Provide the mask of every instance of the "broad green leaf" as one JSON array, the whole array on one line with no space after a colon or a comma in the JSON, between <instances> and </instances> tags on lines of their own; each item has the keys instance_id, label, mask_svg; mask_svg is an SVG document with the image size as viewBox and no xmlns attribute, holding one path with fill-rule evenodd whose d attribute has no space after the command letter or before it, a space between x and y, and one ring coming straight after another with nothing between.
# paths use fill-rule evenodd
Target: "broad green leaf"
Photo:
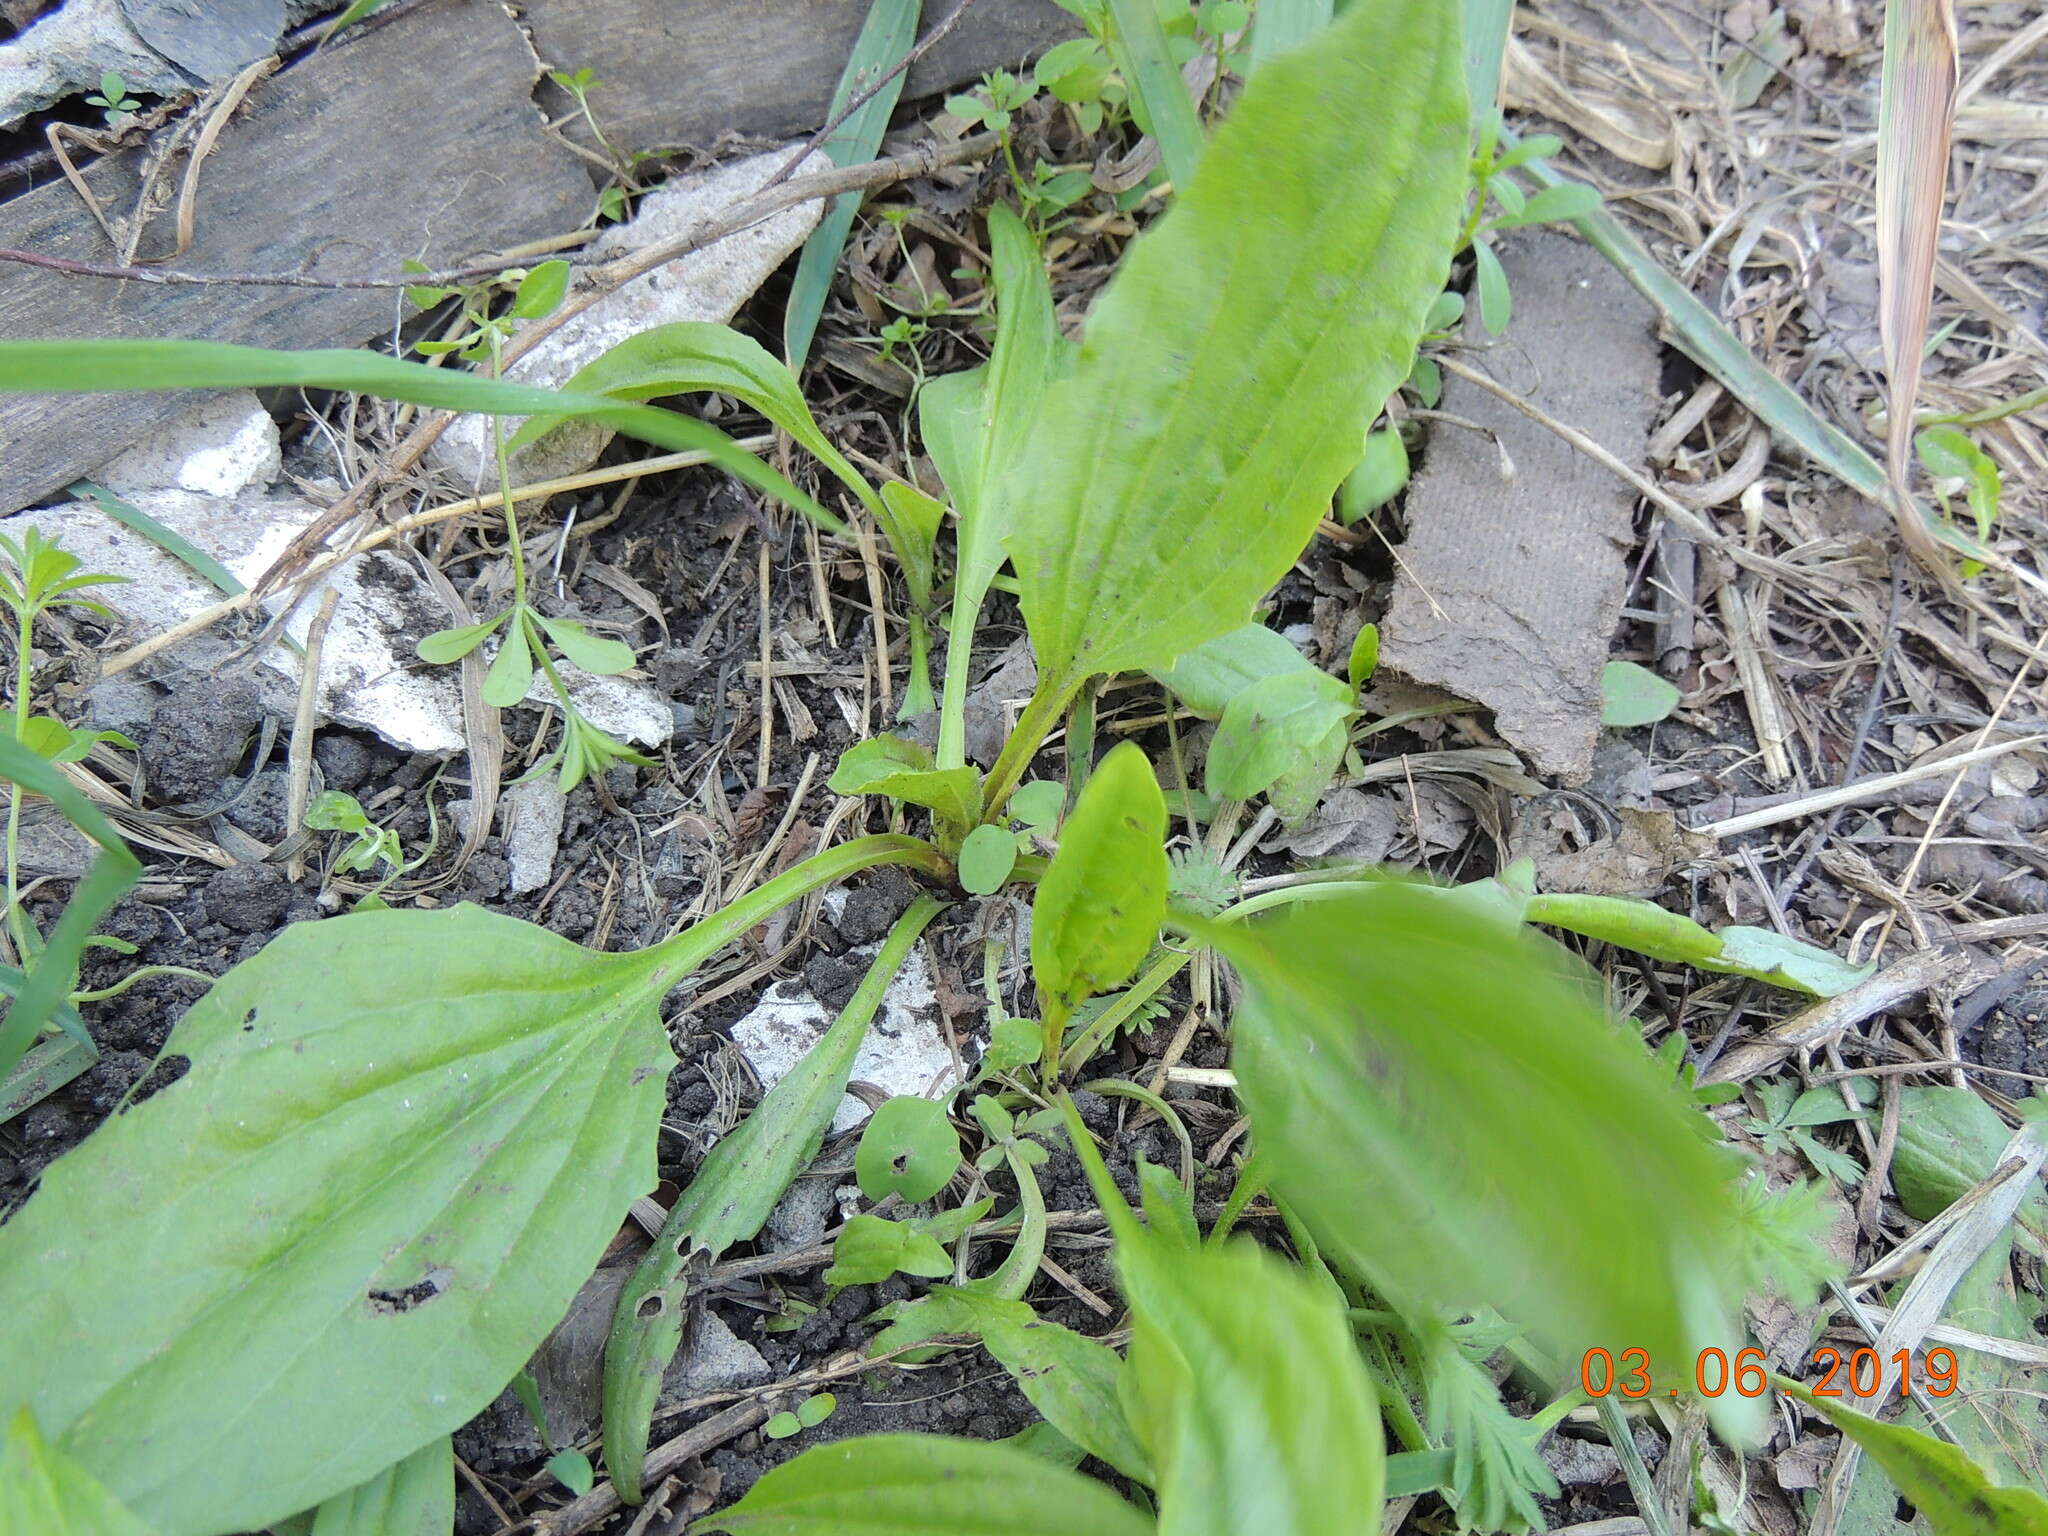
<instances>
[{"instance_id":1,"label":"broad green leaf","mask_svg":"<svg viewBox=\"0 0 2048 1536\"><path fill-rule=\"evenodd\" d=\"M1425 313L1443 288L1465 184L1465 111L1456 7L1395 0L1356 0L1318 46L1281 57L1256 72L1176 205L1132 246L1091 316L1073 373L1053 383L1019 447L992 482L1042 675L1056 694L1097 673L1156 668L1249 620L1254 602L1290 567L1323 514L1387 396L1408 372Z\"/></svg>"},{"instance_id":2,"label":"broad green leaf","mask_svg":"<svg viewBox=\"0 0 2048 1536\"><path fill-rule=\"evenodd\" d=\"M620 641L594 636L579 622L534 613L535 620L565 658L584 671L599 676L613 676L630 670L635 664L636 658L631 648Z\"/></svg>"},{"instance_id":3,"label":"broad green leaf","mask_svg":"<svg viewBox=\"0 0 2048 1536\"><path fill-rule=\"evenodd\" d=\"M150 1529L77 1462L42 1439L31 1411L25 1405L14 1413L4 1443L0 1443L0 1531L21 1536L150 1536Z\"/></svg>"},{"instance_id":4,"label":"broad green leaf","mask_svg":"<svg viewBox=\"0 0 2048 1536\"><path fill-rule=\"evenodd\" d=\"M1318 34L1330 24L1333 16L1333 0L1259 0L1250 37L1249 68L1256 69L1272 59L1299 46Z\"/></svg>"},{"instance_id":5,"label":"broad green leaf","mask_svg":"<svg viewBox=\"0 0 2048 1536\"><path fill-rule=\"evenodd\" d=\"M842 121L822 147L833 165L843 166L874 159L908 73L901 70L885 81L881 77L910 51L916 39L922 0L873 0L835 90L826 120L839 116L857 96L872 89L875 93ZM794 374L803 367L861 198L857 191L832 199L803 247L785 313L783 337L787 364Z\"/></svg>"},{"instance_id":6,"label":"broad green leaf","mask_svg":"<svg viewBox=\"0 0 2048 1536\"><path fill-rule=\"evenodd\" d=\"M433 632L416 643L416 653L422 661L437 665L454 663L473 651L505 622L506 615L502 614L489 621Z\"/></svg>"},{"instance_id":7,"label":"broad green leaf","mask_svg":"<svg viewBox=\"0 0 2048 1536\"><path fill-rule=\"evenodd\" d=\"M957 516L955 585L938 753L938 764L951 770L965 762L963 714L973 634L985 595L1004 558L1014 501L1003 496L997 476L1018 460L1051 382L1068 362L1069 350L1059 331L1040 243L1005 203L997 202L987 215L997 327L991 359L985 367L933 381L920 395L920 429L945 482Z\"/></svg>"},{"instance_id":8,"label":"broad green leaf","mask_svg":"<svg viewBox=\"0 0 2048 1536\"><path fill-rule=\"evenodd\" d=\"M979 819L981 807L981 782L978 770L965 766L942 770L934 769L932 754L918 742L885 734L857 744L842 755L827 785L841 795L877 794L924 806L954 826L971 826Z\"/></svg>"},{"instance_id":9,"label":"broad green leaf","mask_svg":"<svg viewBox=\"0 0 2048 1536\"><path fill-rule=\"evenodd\" d=\"M0 1287L13 1309L0 1343L0 1412L26 1400L61 1447L167 1536L256 1528L350 1488L464 1422L491 1401L563 1313L635 1198L654 1185L653 1145L672 1056L655 1004L667 988L656 957L597 955L543 930L466 905L439 911L369 912L293 926L224 977L181 1019L164 1049L191 1062L185 1077L106 1124L46 1172L40 1190L0 1233Z\"/></svg>"},{"instance_id":10,"label":"broad green leaf","mask_svg":"<svg viewBox=\"0 0 2048 1536\"><path fill-rule=\"evenodd\" d=\"M1996 1112L1971 1089L1948 1086L1918 1085L1902 1089L1898 1137L1891 1173L1894 1188L1906 1212L1920 1222L1933 1219L1992 1173L2011 1134ZM2024 1199L2016 1218L2023 1239L2037 1255L2048 1248L2048 1190L2036 1184Z\"/></svg>"},{"instance_id":11,"label":"broad green leaf","mask_svg":"<svg viewBox=\"0 0 2048 1536\"><path fill-rule=\"evenodd\" d=\"M1618 660L1606 664L1601 677L1602 712L1601 723L1607 727L1622 728L1650 725L1666 719L1680 702L1680 690L1670 682L1636 663Z\"/></svg>"},{"instance_id":12,"label":"broad green leaf","mask_svg":"<svg viewBox=\"0 0 2048 1536\"><path fill-rule=\"evenodd\" d=\"M738 1504L696 1523L691 1529L753 1536L1043 1536L1054 1516L1062 1536L1153 1536L1153 1522L1098 1482L1011 1447L943 1436L901 1434L859 1437L811 1449L763 1477Z\"/></svg>"},{"instance_id":13,"label":"broad green leaf","mask_svg":"<svg viewBox=\"0 0 2048 1536\"><path fill-rule=\"evenodd\" d=\"M1384 883L1335 899L1303 904L1277 921L1199 929L1243 974L1247 996L1234 1021L1237 1083L1276 1189L1306 1219L1328 1251L1402 1310L1491 1305L1557 1355L1576 1360L1590 1340L1626 1338L1658 1360L1691 1359L1700 1347L1740 1336L1739 1304L1750 1275L1734 1241L1740 1225L1731 1157L1644 1051L1560 977L1545 944L1490 913L1401 884ZM1725 1432L1744 1429L1755 1407L1725 1397L1707 1403Z\"/></svg>"},{"instance_id":14,"label":"broad green leaf","mask_svg":"<svg viewBox=\"0 0 2048 1536\"><path fill-rule=\"evenodd\" d=\"M986 824L974 828L963 841L958 856L959 877L963 889L974 895L988 895L1001 888L1008 880L1016 862L1018 847L1016 836L1003 827Z\"/></svg>"},{"instance_id":15,"label":"broad green leaf","mask_svg":"<svg viewBox=\"0 0 2048 1536\"><path fill-rule=\"evenodd\" d=\"M606 1464L627 1503L640 1501L639 1471L662 1378L684 1335L690 1261L756 1236L797 1175L814 1159L842 1099L862 1039L889 986L919 935L945 904L921 897L900 917L834 1024L739 1126L710 1150L691 1183L673 1205L659 1235L622 1291L607 1340L603 1395Z\"/></svg>"},{"instance_id":16,"label":"broad green leaf","mask_svg":"<svg viewBox=\"0 0 2048 1536\"><path fill-rule=\"evenodd\" d=\"M854 1166L862 1192L876 1202L894 1193L913 1205L930 1199L943 1188L961 1163L958 1135L941 1103L913 1096L896 1096L878 1106L863 1131Z\"/></svg>"},{"instance_id":17,"label":"broad green leaf","mask_svg":"<svg viewBox=\"0 0 2048 1536\"><path fill-rule=\"evenodd\" d=\"M1168 870L1165 849L1166 811L1152 768L1135 742L1125 742L1110 752L1091 775L1062 831L1058 849L1036 889L1032 911L1031 958L1048 1036L1055 1042L1073 1010L1087 997L1118 986L1131 976L1155 940L1164 917Z\"/></svg>"},{"instance_id":18,"label":"broad green leaf","mask_svg":"<svg viewBox=\"0 0 2048 1536\"><path fill-rule=\"evenodd\" d=\"M683 320L642 330L613 346L579 370L564 386L565 393L634 402L695 392L726 393L768 419L816 457L874 513L880 502L872 486L832 444L817 424L791 371L757 342L724 324ZM524 446L561 424L566 412L528 420L508 443L508 450Z\"/></svg>"},{"instance_id":19,"label":"broad green leaf","mask_svg":"<svg viewBox=\"0 0 2048 1536\"><path fill-rule=\"evenodd\" d=\"M1151 1484L1151 1468L1125 1417L1118 1397L1125 1364L1111 1348L1061 1325L1038 1318L1028 1304L943 1285L915 1303L915 1328L926 1339L947 1334L978 1334L991 1355L1008 1370L1032 1404L1070 1440L1134 1480ZM899 1325L912 1315L908 1307L897 1313Z\"/></svg>"},{"instance_id":20,"label":"broad green leaf","mask_svg":"<svg viewBox=\"0 0 2048 1536\"><path fill-rule=\"evenodd\" d=\"M514 317L522 319L539 319L553 312L566 296L571 269L567 261L559 259L545 261L528 271L518 285L510 310Z\"/></svg>"},{"instance_id":21,"label":"broad green leaf","mask_svg":"<svg viewBox=\"0 0 2048 1536\"><path fill-rule=\"evenodd\" d=\"M74 886L71 897L0 1021L0 1084L5 1082L47 1024L54 1019L68 1027L77 1017L67 1000L76 983L80 958L100 919L140 877L141 867L110 820L55 767L21 743L0 734L0 778L49 799L70 823L93 840L100 850L84 877ZM6 1409L7 1378L0 1376L0 1412Z\"/></svg>"},{"instance_id":22,"label":"broad green leaf","mask_svg":"<svg viewBox=\"0 0 2048 1536\"><path fill-rule=\"evenodd\" d=\"M313 797L307 807L303 820L306 827L316 830L355 832L369 830L371 823L356 798L342 791L326 790Z\"/></svg>"},{"instance_id":23,"label":"broad green leaf","mask_svg":"<svg viewBox=\"0 0 2048 1536\"><path fill-rule=\"evenodd\" d=\"M1872 1419L1832 1400L1820 1398L1801 1385L1779 1377L1776 1385L1827 1419L1875 1460L1899 1491L1927 1523L1934 1536L2048 1536L2048 1498L2031 1488L1994 1486L1984 1471L1961 1449L1913 1429Z\"/></svg>"},{"instance_id":24,"label":"broad green leaf","mask_svg":"<svg viewBox=\"0 0 2048 1536\"><path fill-rule=\"evenodd\" d=\"M367 1481L324 1501L315 1514L309 1536L451 1536L455 1511L453 1452L449 1437L443 1434Z\"/></svg>"},{"instance_id":25,"label":"broad green leaf","mask_svg":"<svg viewBox=\"0 0 2048 1536\"><path fill-rule=\"evenodd\" d=\"M1250 623L1218 636L1176 658L1171 665L1153 670L1151 674L1193 712L1204 719L1218 720L1233 699L1251 685L1264 679L1317 670L1289 640L1261 623Z\"/></svg>"},{"instance_id":26,"label":"broad green leaf","mask_svg":"<svg viewBox=\"0 0 2048 1536\"><path fill-rule=\"evenodd\" d=\"M1363 456L1357 466L1345 477L1338 507L1339 519L1344 526L1351 527L1391 501L1407 485L1410 475L1410 461L1399 431L1387 426L1372 432L1366 436Z\"/></svg>"},{"instance_id":27,"label":"broad green leaf","mask_svg":"<svg viewBox=\"0 0 2048 1536\"><path fill-rule=\"evenodd\" d=\"M851 1218L834 1242L832 1266L825 1272L824 1281L830 1287L877 1283L897 1273L934 1278L950 1276L954 1270L953 1259L935 1237L908 1224L865 1213Z\"/></svg>"},{"instance_id":28,"label":"broad green leaf","mask_svg":"<svg viewBox=\"0 0 2048 1536\"><path fill-rule=\"evenodd\" d=\"M143 389L309 387L355 391L447 410L512 415L572 416L597 420L624 434L669 450L702 452L713 463L835 532L844 532L843 523L765 463L704 422L661 409L568 390L553 390L395 359L366 350L342 349L276 350L199 341L102 339L0 341L0 392L92 392Z\"/></svg>"},{"instance_id":29,"label":"broad green leaf","mask_svg":"<svg viewBox=\"0 0 2048 1536\"><path fill-rule=\"evenodd\" d=\"M524 612L515 615L486 674L481 693L484 703L498 709L510 708L524 701L533 683L535 665Z\"/></svg>"},{"instance_id":30,"label":"broad green leaf","mask_svg":"<svg viewBox=\"0 0 2048 1536\"><path fill-rule=\"evenodd\" d=\"M1247 1532L1340 1536L1378 1529L1383 1493L1384 1452L1379 1408L1338 1290L1242 1239L1204 1247L1194 1233L1183 1190L1169 1195L1141 1162L1151 1224L1141 1227L1112 1181L1070 1100L1061 1101L1070 1136L1116 1239L1115 1264L1132 1316L1133 1336L1122 1389L1125 1411L1154 1472L1161 1536L1241 1536Z\"/></svg>"},{"instance_id":31,"label":"broad green leaf","mask_svg":"<svg viewBox=\"0 0 2048 1536\"><path fill-rule=\"evenodd\" d=\"M1219 798L1247 799L1268 789L1280 778L1320 764L1332 769L1343 748L1343 728L1355 711L1345 682L1311 668L1262 679L1238 693L1225 708L1210 748L1205 771L1205 789ZM1329 751L1334 732L1335 754Z\"/></svg>"}]
</instances>

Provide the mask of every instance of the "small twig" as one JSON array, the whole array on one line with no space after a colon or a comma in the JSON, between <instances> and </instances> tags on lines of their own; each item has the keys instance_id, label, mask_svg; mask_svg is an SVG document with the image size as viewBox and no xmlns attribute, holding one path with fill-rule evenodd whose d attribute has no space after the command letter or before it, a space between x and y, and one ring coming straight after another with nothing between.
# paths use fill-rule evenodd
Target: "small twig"
<instances>
[{"instance_id":1,"label":"small twig","mask_svg":"<svg viewBox=\"0 0 2048 1536\"><path fill-rule=\"evenodd\" d=\"M1873 777L1687 830L1719 840L1805 816L1864 801L1940 774L1960 772L2010 752L2048 745L2048 733L2017 738L1982 746L1948 757L1931 760L1898 772Z\"/></svg>"},{"instance_id":2,"label":"small twig","mask_svg":"<svg viewBox=\"0 0 2048 1536\"><path fill-rule=\"evenodd\" d=\"M310 795L313 738L317 726L321 662L325 638L333 617L339 594L335 588L327 589L308 629L299 696L287 755L288 777L286 836L296 833L304 826ZM294 852L287 864L288 878L295 883L304 875L305 861L301 852Z\"/></svg>"}]
</instances>

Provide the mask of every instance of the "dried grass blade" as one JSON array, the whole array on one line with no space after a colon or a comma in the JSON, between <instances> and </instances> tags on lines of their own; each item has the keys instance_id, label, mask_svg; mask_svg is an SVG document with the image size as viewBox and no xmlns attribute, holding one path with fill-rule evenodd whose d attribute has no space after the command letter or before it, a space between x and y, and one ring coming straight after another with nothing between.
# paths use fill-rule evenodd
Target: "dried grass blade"
<instances>
[{"instance_id":1,"label":"dried grass blade","mask_svg":"<svg viewBox=\"0 0 2048 1536\"><path fill-rule=\"evenodd\" d=\"M1889 394L1887 467L1900 534L1917 556L1945 573L1949 564L1913 503L1909 492L1914 403L1917 398L1932 294L1959 77L1959 51L1953 0L1887 0L1878 151L1878 243L1881 335Z\"/></svg>"}]
</instances>

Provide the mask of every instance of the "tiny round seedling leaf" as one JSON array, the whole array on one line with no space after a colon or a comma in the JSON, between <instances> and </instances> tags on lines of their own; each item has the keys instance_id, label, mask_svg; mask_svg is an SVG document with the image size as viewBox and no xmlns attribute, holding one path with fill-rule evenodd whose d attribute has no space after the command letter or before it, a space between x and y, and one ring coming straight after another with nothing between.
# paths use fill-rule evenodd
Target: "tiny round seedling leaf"
<instances>
[{"instance_id":1,"label":"tiny round seedling leaf","mask_svg":"<svg viewBox=\"0 0 2048 1536\"><path fill-rule=\"evenodd\" d=\"M808 1398L795 1412L801 1426L807 1428L815 1427L830 1417L836 1408L836 1397L830 1393L821 1393Z\"/></svg>"},{"instance_id":2,"label":"tiny round seedling leaf","mask_svg":"<svg viewBox=\"0 0 2048 1536\"><path fill-rule=\"evenodd\" d=\"M307 807L304 817L304 826L314 830L361 832L371 825L359 802L352 796L342 791L326 790L313 798Z\"/></svg>"},{"instance_id":3,"label":"tiny round seedling leaf","mask_svg":"<svg viewBox=\"0 0 2048 1536\"><path fill-rule=\"evenodd\" d=\"M1611 727L1630 727L1654 724L1668 717L1681 699L1679 688L1634 662L1615 661L1607 664L1602 675L1602 724Z\"/></svg>"},{"instance_id":4,"label":"tiny round seedling leaf","mask_svg":"<svg viewBox=\"0 0 2048 1536\"><path fill-rule=\"evenodd\" d=\"M779 1440L793 1437L802 1431L803 1425L795 1413L784 1411L773 1415L764 1425L764 1432L769 1438Z\"/></svg>"},{"instance_id":5,"label":"tiny round seedling leaf","mask_svg":"<svg viewBox=\"0 0 2048 1536\"><path fill-rule=\"evenodd\" d=\"M1015 835L1000 827L987 824L974 828L962 842L957 861L959 879L963 888L973 895L989 895L1000 889L1008 879L1014 867L1018 850Z\"/></svg>"},{"instance_id":6,"label":"tiny round seedling leaf","mask_svg":"<svg viewBox=\"0 0 2048 1536\"><path fill-rule=\"evenodd\" d=\"M940 1103L912 1096L899 1096L882 1103L869 1121L858 1148L855 1169L860 1188L869 1199L878 1201L893 1193L914 1204L934 1197L953 1175L960 1162L959 1138Z\"/></svg>"},{"instance_id":7,"label":"tiny round seedling leaf","mask_svg":"<svg viewBox=\"0 0 2048 1536\"><path fill-rule=\"evenodd\" d=\"M1010 818L1031 829L1049 831L1055 827L1065 806L1065 789L1057 780L1039 779L1022 784L1012 795L1006 809Z\"/></svg>"},{"instance_id":8,"label":"tiny round seedling leaf","mask_svg":"<svg viewBox=\"0 0 2048 1536\"><path fill-rule=\"evenodd\" d=\"M1362 459L1345 480L1339 504L1340 521L1349 528L1392 499L1408 484L1410 465L1406 447L1397 431L1389 426L1367 434Z\"/></svg>"}]
</instances>

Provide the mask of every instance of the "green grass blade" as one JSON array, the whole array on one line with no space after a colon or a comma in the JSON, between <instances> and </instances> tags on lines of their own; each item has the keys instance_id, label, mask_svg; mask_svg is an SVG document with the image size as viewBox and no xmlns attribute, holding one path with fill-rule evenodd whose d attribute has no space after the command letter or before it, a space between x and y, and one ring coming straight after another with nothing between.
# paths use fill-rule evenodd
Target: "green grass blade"
<instances>
[{"instance_id":1,"label":"green grass blade","mask_svg":"<svg viewBox=\"0 0 2048 1536\"><path fill-rule=\"evenodd\" d=\"M99 918L139 879L141 866L111 823L51 764L12 738L0 738L0 777L51 800L58 810L103 850L81 880L0 1024L0 1081L4 1081L66 999L76 982L79 960Z\"/></svg>"},{"instance_id":2,"label":"green grass blade","mask_svg":"<svg viewBox=\"0 0 2048 1536\"><path fill-rule=\"evenodd\" d=\"M714 463L769 496L780 499L833 532L845 532L842 523L784 477L716 429L698 420L650 406L538 387L399 360L361 349L275 350L201 341L97 339L0 341L0 393L87 392L206 388L312 387L354 391L446 410L508 415L569 415L597 420L626 435L672 451L702 451Z\"/></svg>"},{"instance_id":3,"label":"green grass blade","mask_svg":"<svg viewBox=\"0 0 2048 1536\"><path fill-rule=\"evenodd\" d=\"M69 494L94 506L106 516L138 533L169 555L183 563L225 595L236 596L246 590L241 582L209 554L130 503L89 479L81 479L66 488Z\"/></svg>"},{"instance_id":4,"label":"green grass blade","mask_svg":"<svg viewBox=\"0 0 2048 1536\"><path fill-rule=\"evenodd\" d=\"M1154 0L1108 0L1113 23L1112 50L1131 90L1133 111L1160 146L1162 160L1177 193L1185 190L1192 180L1204 143L1200 122L1178 68L1174 63Z\"/></svg>"},{"instance_id":5,"label":"green grass blade","mask_svg":"<svg viewBox=\"0 0 2048 1536\"><path fill-rule=\"evenodd\" d=\"M792 373L802 369L829 293L831 282L861 200L860 193L846 193L832 200L802 250L786 310L784 329L785 357ZM874 0L835 91L828 118L835 115L914 45L922 0ZM825 154L838 167L874 158L908 72L898 74L844 121L825 144Z\"/></svg>"}]
</instances>

